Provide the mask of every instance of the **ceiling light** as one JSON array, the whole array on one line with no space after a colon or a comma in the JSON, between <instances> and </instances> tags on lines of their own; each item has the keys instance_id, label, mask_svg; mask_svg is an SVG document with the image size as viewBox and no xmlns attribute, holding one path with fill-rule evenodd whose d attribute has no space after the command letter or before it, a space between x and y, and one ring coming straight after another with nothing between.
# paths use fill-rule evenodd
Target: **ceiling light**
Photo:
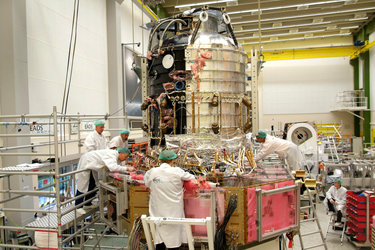
<instances>
[{"instance_id":1,"label":"ceiling light","mask_svg":"<svg viewBox=\"0 0 375 250\"><path fill-rule=\"evenodd\" d=\"M268 41L262 41L262 44L266 43L279 42L289 41L302 40L312 39L323 38L335 37L338 36L338 37L343 36L348 36L352 34L349 32L347 33L340 34L324 35L320 36L306 37L293 38L278 40L271 40L271 39ZM242 45L250 45L259 44L259 42L249 42L245 43L240 44Z\"/></svg>"},{"instance_id":2,"label":"ceiling light","mask_svg":"<svg viewBox=\"0 0 375 250\"><path fill-rule=\"evenodd\" d=\"M294 29L290 29L289 32L290 33L297 33L298 32L298 28L292 28Z\"/></svg>"},{"instance_id":3,"label":"ceiling light","mask_svg":"<svg viewBox=\"0 0 375 250\"><path fill-rule=\"evenodd\" d=\"M358 25L354 25L356 26L352 26L340 27L340 29L355 29L359 27Z\"/></svg>"},{"instance_id":4,"label":"ceiling light","mask_svg":"<svg viewBox=\"0 0 375 250\"><path fill-rule=\"evenodd\" d=\"M367 17L367 14L365 13L355 13L354 18L363 18Z\"/></svg>"},{"instance_id":5,"label":"ceiling light","mask_svg":"<svg viewBox=\"0 0 375 250\"><path fill-rule=\"evenodd\" d=\"M238 6L238 1L236 0L232 0L234 1L227 1L226 4L228 7L233 6Z\"/></svg>"},{"instance_id":6,"label":"ceiling light","mask_svg":"<svg viewBox=\"0 0 375 250\"><path fill-rule=\"evenodd\" d=\"M332 22L330 21L324 21L326 22L315 23L311 23L296 25L289 25L281 26L275 27L277 26L261 28L262 31L271 30L282 29L286 29L298 27L312 26L315 25L328 24ZM236 34L239 33L249 32L258 31L258 28L254 28L256 29L252 29L242 30L235 31Z\"/></svg>"},{"instance_id":7,"label":"ceiling light","mask_svg":"<svg viewBox=\"0 0 375 250\"><path fill-rule=\"evenodd\" d=\"M328 25L327 28L327 30L333 30L337 29L337 25Z\"/></svg>"},{"instance_id":8,"label":"ceiling light","mask_svg":"<svg viewBox=\"0 0 375 250\"><path fill-rule=\"evenodd\" d=\"M262 35L262 38L268 37L279 36L285 36L299 34L303 34L319 32L324 32L325 30L326 29L321 29L319 30L306 31L300 32L295 32L291 34L292 33L283 33L267 35ZM257 37L259 33L253 33L253 36L241 37L237 37L237 40L254 39L252 38Z\"/></svg>"},{"instance_id":9,"label":"ceiling light","mask_svg":"<svg viewBox=\"0 0 375 250\"><path fill-rule=\"evenodd\" d=\"M274 28L281 27L282 27L282 23L280 22L277 22L273 23L272 27Z\"/></svg>"},{"instance_id":10,"label":"ceiling light","mask_svg":"<svg viewBox=\"0 0 375 250\"><path fill-rule=\"evenodd\" d=\"M345 0L344 6L345 5L355 4L359 1L357 0Z\"/></svg>"},{"instance_id":11,"label":"ceiling light","mask_svg":"<svg viewBox=\"0 0 375 250\"><path fill-rule=\"evenodd\" d=\"M353 18L347 20L349 21L355 21L366 20L369 18L367 17L364 17L360 18Z\"/></svg>"},{"instance_id":12,"label":"ceiling light","mask_svg":"<svg viewBox=\"0 0 375 250\"><path fill-rule=\"evenodd\" d=\"M195 3L186 4L180 5L176 5L175 8L182 8L198 6L209 5L221 3L236 2L238 1L236 0L218 0L214 1L211 1Z\"/></svg>"},{"instance_id":13,"label":"ceiling light","mask_svg":"<svg viewBox=\"0 0 375 250\"><path fill-rule=\"evenodd\" d=\"M289 16L288 19L300 18L307 17L318 16L322 16L334 14L349 13L354 11L352 10L344 10L340 11L336 11L320 13L312 14L308 14L293 16ZM270 21L284 20L287 18L285 17L279 17L275 18L262 19L261 22ZM245 21L237 22L233 22L232 25L244 24L251 23L256 23L259 21L257 20L253 20L249 21ZM367 8L355 9L355 11L360 11L371 10L375 9L375 7L369 7Z\"/></svg>"},{"instance_id":14,"label":"ceiling light","mask_svg":"<svg viewBox=\"0 0 375 250\"><path fill-rule=\"evenodd\" d=\"M289 8L296 8L306 9L310 6L319 5L330 3L344 2L347 0L334 0L330 1L326 1L316 2L304 4L297 4L291 5L281 6L266 8L261 8L261 11L276 10L284 9ZM239 14L252 12L256 12L259 10L257 9L250 9L248 10L236 11L228 12L228 14Z\"/></svg>"},{"instance_id":15,"label":"ceiling light","mask_svg":"<svg viewBox=\"0 0 375 250\"><path fill-rule=\"evenodd\" d=\"M324 19L322 18L314 18L313 21L313 23L322 23Z\"/></svg>"},{"instance_id":16,"label":"ceiling light","mask_svg":"<svg viewBox=\"0 0 375 250\"><path fill-rule=\"evenodd\" d=\"M309 7L309 5L300 5L302 6L298 6L297 9L298 10L307 10Z\"/></svg>"}]
</instances>

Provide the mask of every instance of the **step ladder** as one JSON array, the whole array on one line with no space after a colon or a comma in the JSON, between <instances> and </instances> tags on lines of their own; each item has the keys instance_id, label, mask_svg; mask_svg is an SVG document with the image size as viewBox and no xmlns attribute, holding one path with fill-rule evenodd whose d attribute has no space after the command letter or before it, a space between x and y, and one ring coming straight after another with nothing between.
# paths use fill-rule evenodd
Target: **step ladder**
<instances>
[{"instance_id":1,"label":"step ladder","mask_svg":"<svg viewBox=\"0 0 375 250\"><path fill-rule=\"evenodd\" d=\"M305 190L307 191L309 199L309 206L300 207L300 213L303 212L308 209L312 209L313 214L313 218L305 219L304 220L300 220L300 224L308 222L313 221L315 222L318 228L318 230L309 232L301 232L301 224L298 232L301 248L302 250L311 249L319 247L324 246L325 249L328 250L326 243L317 215L312 196L311 191L310 189ZM319 232L321 239L321 243L319 243L315 245L305 247L303 243L303 237L310 236L308 235L318 234Z\"/></svg>"}]
</instances>

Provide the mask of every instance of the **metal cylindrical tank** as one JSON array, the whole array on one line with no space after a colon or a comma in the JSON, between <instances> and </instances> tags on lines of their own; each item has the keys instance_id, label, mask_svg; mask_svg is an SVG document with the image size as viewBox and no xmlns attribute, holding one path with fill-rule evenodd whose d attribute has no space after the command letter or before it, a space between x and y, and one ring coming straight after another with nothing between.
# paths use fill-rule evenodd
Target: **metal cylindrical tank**
<instances>
[{"instance_id":1,"label":"metal cylindrical tank","mask_svg":"<svg viewBox=\"0 0 375 250\"><path fill-rule=\"evenodd\" d=\"M243 108L241 104L242 98L245 92L245 69L247 61L247 56L242 49L237 47L232 39L218 33L218 28L222 19L222 13L218 11L202 11L199 16L201 22L201 26L193 42L190 37L190 43L185 50L186 70L191 70L193 76L191 80L187 81L186 87L187 133L197 133L208 132L215 129L212 128L218 125L220 133L230 130L234 130L241 127L241 116L243 116Z\"/></svg>"}]
</instances>

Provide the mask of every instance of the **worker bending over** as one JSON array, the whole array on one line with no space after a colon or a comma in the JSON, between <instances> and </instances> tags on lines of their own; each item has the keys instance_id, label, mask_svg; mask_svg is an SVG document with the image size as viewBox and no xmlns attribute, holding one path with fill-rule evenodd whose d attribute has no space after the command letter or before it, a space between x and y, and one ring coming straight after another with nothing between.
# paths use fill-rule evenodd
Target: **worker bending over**
<instances>
[{"instance_id":1,"label":"worker bending over","mask_svg":"<svg viewBox=\"0 0 375 250\"><path fill-rule=\"evenodd\" d=\"M261 143L261 150L256 154L255 161L257 162L261 160L268 155L274 152L283 160L286 159L290 171L297 170L302 168L303 158L302 154L298 148L298 146L293 143L289 141L272 136L267 134L263 131L259 131L256 136L257 142Z\"/></svg>"},{"instance_id":2,"label":"worker bending over","mask_svg":"<svg viewBox=\"0 0 375 250\"><path fill-rule=\"evenodd\" d=\"M341 220L346 207L346 194L347 190L346 188L341 186L342 183L340 178L338 178L334 180L334 185L330 187L326 194L326 197L323 203L329 211L336 212L337 212L337 219L335 225L337 227L342 227Z\"/></svg>"},{"instance_id":3,"label":"worker bending over","mask_svg":"<svg viewBox=\"0 0 375 250\"><path fill-rule=\"evenodd\" d=\"M134 171L135 169L129 166L121 166L117 163L127 160L130 154L130 150L126 148L118 148L117 150L113 150L107 149L91 151L84 154L81 157L78 164L77 170L86 170L76 174L76 178L77 188L76 196L89 192L97 187L98 176L98 172L105 166L112 172L118 171L119 172ZM94 192L80 198L75 201L75 205L79 205L85 201L90 199L97 194ZM92 202L88 202L90 203L85 204L86 206L90 206Z\"/></svg>"},{"instance_id":4,"label":"worker bending over","mask_svg":"<svg viewBox=\"0 0 375 250\"><path fill-rule=\"evenodd\" d=\"M130 132L130 131L125 129L121 131L119 136L116 136L112 138L109 144L109 148L111 149L122 148L128 148L128 139Z\"/></svg>"},{"instance_id":5,"label":"worker bending over","mask_svg":"<svg viewBox=\"0 0 375 250\"><path fill-rule=\"evenodd\" d=\"M186 180L192 180L196 177L178 167L173 167L174 159L178 157L172 150L164 150L159 156L159 158L162 163L159 167L154 168L146 172L144 179L145 185L150 188L151 192L150 194L149 213L151 217L185 218L183 196L184 196L183 187L183 182ZM169 249L179 249L182 243L186 243L187 241L184 225L158 224L156 227L156 235L154 241L156 245L156 250Z\"/></svg>"},{"instance_id":6,"label":"worker bending over","mask_svg":"<svg viewBox=\"0 0 375 250\"><path fill-rule=\"evenodd\" d=\"M86 138L84 143L86 147L88 152L95 150L107 149L107 140L103 134L105 123L105 121L101 120L99 120L94 123L95 127L95 130L89 133L87 137Z\"/></svg>"}]
</instances>

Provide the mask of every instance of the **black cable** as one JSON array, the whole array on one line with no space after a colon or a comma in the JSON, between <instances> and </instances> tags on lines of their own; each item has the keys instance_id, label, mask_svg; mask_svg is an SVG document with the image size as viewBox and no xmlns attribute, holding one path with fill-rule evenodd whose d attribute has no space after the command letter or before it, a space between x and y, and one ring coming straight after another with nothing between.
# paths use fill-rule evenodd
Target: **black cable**
<instances>
[{"instance_id":1,"label":"black cable","mask_svg":"<svg viewBox=\"0 0 375 250\"><path fill-rule=\"evenodd\" d=\"M74 42L72 56L70 71L70 76L69 81L66 98L65 109L64 114L68 113L67 112L68 101L69 97L70 89L72 78L74 62L75 53L77 37L78 18L79 8L79 4L80 0L77 1L76 11L75 16L76 14L75 23L75 27Z\"/></svg>"},{"instance_id":2,"label":"black cable","mask_svg":"<svg viewBox=\"0 0 375 250\"><path fill-rule=\"evenodd\" d=\"M217 250L225 250L226 248L226 239L225 230L226 226L229 221L232 214L233 214L237 207L237 195L231 195L228 204L226 212L224 218L223 223L221 224L216 232L214 242L214 249Z\"/></svg>"}]
</instances>

